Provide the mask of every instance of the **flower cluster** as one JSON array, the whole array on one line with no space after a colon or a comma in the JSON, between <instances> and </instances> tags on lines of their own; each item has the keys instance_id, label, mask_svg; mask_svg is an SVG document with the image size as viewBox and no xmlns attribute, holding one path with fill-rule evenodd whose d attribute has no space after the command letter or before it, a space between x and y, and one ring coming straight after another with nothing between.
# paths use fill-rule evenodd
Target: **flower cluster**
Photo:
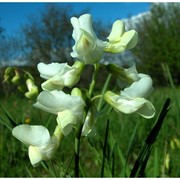
<instances>
[{"instance_id":1,"label":"flower cluster","mask_svg":"<svg viewBox=\"0 0 180 180\"><path fill-rule=\"evenodd\" d=\"M14 128L12 133L15 137L28 146L29 150L29 157L32 165L35 166L43 160L47 160L52 159L58 148L63 136L67 136L75 127L75 129L81 126L81 136L87 136L94 125L95 119L93 112L93 98L91 93L84 98L81 92L81 90L75 87L71 90L71 94L67 94L63 91L64 87L73 88L80 79L85 65L88 64L99 64L99 61L102 59L104 52L113 53L120 53L128 49L130 49L136 46L138 39L138 35L135 30L125 31L124 23L119 20L115 21L112 27L112 29L106 41L99 40L92 27L92 18L90 14L84 14L78 18L74 17L71 18L71 23L74 29L73 30L72 36L75 41L75 43L72 49L71 56L76 59L75 63L71 66L66 63L53 63L49 64L39 63L37 67L41 77L46 80L41 85L43 91L37 96L37 101L33 106L47 112L57 115L56 120L56 127L52 137L46 127L39 125L20 125ZM106 65L109 72L116 75L121 80L125 81L125 87L118 95L109 90L104 93L104 101L111 105L116 110L128 114L136 112L140 115L146 118L152 118L155 113L155 109L153 105L150 101L145 99L153 90L151 77L148 75L138 73L136 69L135 65L127 69L113 65ZM91 92L93 91L93 86L90 86Z\"/></svg>"}]
</instances>

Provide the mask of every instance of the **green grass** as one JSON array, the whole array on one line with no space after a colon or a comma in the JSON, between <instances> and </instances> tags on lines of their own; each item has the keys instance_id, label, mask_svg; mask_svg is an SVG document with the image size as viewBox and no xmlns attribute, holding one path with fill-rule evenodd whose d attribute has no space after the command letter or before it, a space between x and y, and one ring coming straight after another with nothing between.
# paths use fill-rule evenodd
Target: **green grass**
<instances>
[{"instance_id":1,"label":"green grass","mask_svg":"<svg viewBox=\"0 0 180 180\"><path fill-rule=\"evenodd\" d=\"M169 88L155 88L155 90L149 98L156 108L156 116L152 119L145 119L136 114L127 115L113 111L110 112L109 117L109 124L108 139L105 153L104 174L105 177L124 177L129 176L135 162L142 146L147 136L151 130L155 122L156 118L164 103L168 96L171 100L172 106L168 113L155 143L153 146L145 171L145 177L180 177L180 171L179 169L180 165L179 159L180 159L180 131L179 123L180 119L179 114L179 110L177 104L180 98L180 88L175 88L176 96L174 96L174 91ZM74 164L73 160L74 146L74 133L72 132L69 136L65 137L58 152L57 153L54 160L50 162L46 162L35 168L32 167L28 158L27 149L25 146L11 135L11 131L4 125L0 123L0 177L68 177L74 175ZM104 139L108 117L107 112L110 106L105 106L104 110L99 116L98 120L94 129L90 135L81 139L80 154L80 176L93 177L100 177L103 157L103 149ZM56 116L39 110L32 107L33 102L19 96L12 96L6 99L1 98L0 101L2 105L6 108L16 124L25 123L26 117L30 118L30 124L41 124L47 127L52 133L56 123ZM1 107L0 109L0 120L7 122L11 126Z\"/></svg>"}]
</instances>

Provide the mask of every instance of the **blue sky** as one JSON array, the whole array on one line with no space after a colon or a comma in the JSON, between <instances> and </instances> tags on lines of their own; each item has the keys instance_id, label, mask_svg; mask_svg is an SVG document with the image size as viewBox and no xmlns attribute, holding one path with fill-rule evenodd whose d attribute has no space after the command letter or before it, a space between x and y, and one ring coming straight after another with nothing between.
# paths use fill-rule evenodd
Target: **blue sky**
<instances>
[{"instance_id":1,"label":"blue sky","mask_svg":"<svg viewBox=\"0 0 180 180\"><path fill-rule=\"evenodd\" d=\"M118 19L126 18L130 16L136 15L140 13L148 11L150 7L150 3L146 2L112 2L114 3L106 2L74 2L69 3L61 2L60 1L59 5L65 4L67 5L71 5L75 13L76 12L80 12L85 9L89 8L91 15L92 13L93 19L107 21L105 22L112 23ZM28 18L27 18L29 15L39 13L37 12L42 11L45 6L46 3L44 2L37 3L33 2L28 3L24 2L14 3L15 2L11 3L0 2L0 26L1 26L5 29L7 34L11 34L18 33L19 28L24 24L27 22Z\"/></svg>"}]
</instances>

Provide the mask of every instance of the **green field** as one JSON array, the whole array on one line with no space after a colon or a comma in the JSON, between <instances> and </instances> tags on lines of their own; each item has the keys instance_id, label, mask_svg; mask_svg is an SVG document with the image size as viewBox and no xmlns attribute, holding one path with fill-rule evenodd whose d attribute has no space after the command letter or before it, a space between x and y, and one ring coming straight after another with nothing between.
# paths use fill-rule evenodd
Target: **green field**
<instances>
[{"instance_id":1,"label":"green field","mask_svg":"<svg viewBox=\"0 0 180 180\"><path fill-rule=\"evenodd\" d=\"M180 177L180 171L179 169L180 165L180 130L180 111L179 107L180 93L180 89L178 88L174 91L170 88L155 88L155 90L149 98L156 108L156 116L151 119L145 119L136 114L127 115L113 111L112 110L109 116L109 130L104 171L104 177L128 177L140 150L147 136L154 124L157 116L168 96L171 100L171 107L165 118L164 122L156 141L152 149L145 171L145 177ZM0 124L0 177L74 177L74 131L69 136L65 137L56 155L54 160L42 163L37 167L33 168L28 158L27 149L23 144L13 137L7 126ZM103 146L107 122L107 113L108 105L100 115L92 132L88 137L84 137L81 139L80 152L80 177L101 177L101 167L103 159ZM33 101L28 100L20 96L13 96L13 95L7 98L1 98L1 105L7 109L11 117L17 124L26 123L47 126L51 133L56 124L55 120L57 116L54 116L32 107ZM14 126L10 122L5 114L3 108L0 109L1 117L1 122L6 122L10 127ZM30 122L25 119L29 118Z\"/></svg>"}]
</instances>

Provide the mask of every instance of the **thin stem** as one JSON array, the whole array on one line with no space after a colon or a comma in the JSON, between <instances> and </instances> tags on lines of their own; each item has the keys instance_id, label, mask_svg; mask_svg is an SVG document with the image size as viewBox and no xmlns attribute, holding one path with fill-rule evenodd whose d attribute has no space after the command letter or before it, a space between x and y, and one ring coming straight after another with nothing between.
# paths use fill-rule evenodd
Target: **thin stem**
<instances>
[{"instance_id":1,"label":"thin stem","mask_svg":"<svg viewBox=\"0 0 180 180\"><path fill-rule=\"evenodd\" d=\"M80 145L81 133L83 126L82 122L79 126L79 128L78 126L76 130L75 143L75 172L74 170L75 174L75 177L79 177L79 155ZM99 71L99 64L97 63L98 64L94 64L94 72L93 74L91 83L89 89L89 93L88 95L90 100L92 97L93 93L97 79ZM91 107L87 107L88 110Z\"/></svg>"},{"instance_id":2,"label":"thin stem","mask_svg":"<svg viewBox=\"0 0 180 180\"><path fill-rule=\"evenodd\" d=\"M102 95L97 95L95 96L90 100L93 101L102 97Z\"/></svg>"},{"instance_id":3,"label":"thin stem","mask_svg":"<svg viewBox=\"0 0 180 180\"><path fill-rule=\"evenodd\" d=\"M99 71L99 64L97 63L98 64L94 64L94 71L92 79L89 90L89 98L91 98L93 94L94 89L97 79Z\"/></svg>"},{"instance_id":4,"label":"thin stem","mask_svg":"<svg viewBox=\"0 0 180 180\"><path fill-rule=\"evenodd\" d=\"M80 150L79 152L80 148L80 143L81 133L83 125L84 124L79 124L81 125L77 128L75 140L75 177L79 177L79 154Z\"/></svg>"},{"instance_id":5,"label":"thin stem","mask_svg":"<svg viewBox=\"0 0 180 180\"><path fill-rule=\"evenodd\" d=\"M98 109L98 111L101 109L103 102L104 95L107 90L108 86L112 76L112 74L109 74L104 85L102 92L101 97L99 101L97 109Z\"/></svg>"}]
</instances>

